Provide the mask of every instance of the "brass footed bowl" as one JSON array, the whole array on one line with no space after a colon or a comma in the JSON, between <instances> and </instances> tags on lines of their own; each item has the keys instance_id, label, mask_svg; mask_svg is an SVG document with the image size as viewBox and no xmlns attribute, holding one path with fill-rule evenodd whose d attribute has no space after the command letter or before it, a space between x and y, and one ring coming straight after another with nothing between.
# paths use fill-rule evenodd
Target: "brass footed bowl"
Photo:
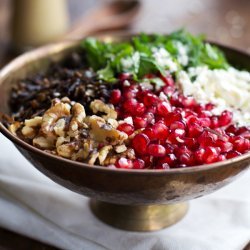
<instances>
[{"instance_id":1,"label":"brass footed bowl","mask_svg":"<svg viewBox=\"0 0 250 250\"><path fill-rule=\"evenodd\" d=\"M245 154L236 158L217 163L182 169L160 170L134 170L110 169L98 166L91 166L87 164L76 162L52 155L42 151L24 142L10 133L2 123L0 123L0 131L13 142L18 149L36 168L54 181L71 190L78 193L92 198L90 205L92 210L97 217L109 224L123 229L135 231L149 231L158 230L175 223L181 219L187 211L187 205L186 201L208 194L224 186L232 181L241 173L247 170L250 160L250 153ZM79 42L61 42L56 44L43 47L27 53L19 57L6 66L0 73L0 112L10 114L8 102L10 89L18 80L42 70L46 70L51 60L58 61L60 60L71 51L79 48ZM250 56L236 50L220 46L220 47L226 54L230 62L237 65L249 68L250 64ZM117 40L126 39L129 37L106 37L100 38L107 40Z\"/></svg>"}]
</instances>

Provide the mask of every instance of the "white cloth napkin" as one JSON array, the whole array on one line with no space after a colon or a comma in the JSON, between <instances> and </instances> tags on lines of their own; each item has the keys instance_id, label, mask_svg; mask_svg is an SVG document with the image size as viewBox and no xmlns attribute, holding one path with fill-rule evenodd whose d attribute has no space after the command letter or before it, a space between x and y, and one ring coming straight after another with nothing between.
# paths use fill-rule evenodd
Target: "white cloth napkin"
<instances>
[{"instance_id":1,"label":"white cloth napkin","mask_svg":"<svg viewBox=\"0 0 250 250\"><path fill-rule=\"evenodd\" d=\"M42 174L26 161L11 143L0 134L0 226L52 245L65 249L78 249L97 250L101 249L124 250L145 250L149 249L160 250L241 250L250 239L250 171L228 186L210 195L190 202L190 208L186 217L177 224L161 231L150 233L138 233L122 231L105 225L93 216L88 205L88 198L76 194L56 184Z\"/></svg>"}]
</instances>

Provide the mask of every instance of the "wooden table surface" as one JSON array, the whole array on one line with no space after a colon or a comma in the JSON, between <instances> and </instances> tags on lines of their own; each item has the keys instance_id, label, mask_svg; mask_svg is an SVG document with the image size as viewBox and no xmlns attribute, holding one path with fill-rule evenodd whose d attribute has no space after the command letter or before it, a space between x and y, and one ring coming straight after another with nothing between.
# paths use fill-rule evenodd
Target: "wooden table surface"
<instances>
[{"instance_id":1,"label":"wooden table surface","mask_svg":"<svg viewBox=\"0 0 250 250\"><path fill-rule=\"evenodd\" d=\"M250 53L250 0L211 0L207 1L201 0L177 0L173 1L167 0L142 0L142 8L137 20L129 30L136 32L144 31L147 32L157 32L166 33L184 26L190 31L194 33L205 33L209 39L241 49ZM50 246L24 236L0 228L0 250L5 249L58 249ZM11 8L9 0L0 0L0 65L5 61L8 56L6 48L8 47L10 39L9 36L9 25L11 18ZM99 0L68 0L68 6L72 24L78 17L87 12L103 1ZM250 250L250 245L244 249Z\"/></svg>"}]
</instances>

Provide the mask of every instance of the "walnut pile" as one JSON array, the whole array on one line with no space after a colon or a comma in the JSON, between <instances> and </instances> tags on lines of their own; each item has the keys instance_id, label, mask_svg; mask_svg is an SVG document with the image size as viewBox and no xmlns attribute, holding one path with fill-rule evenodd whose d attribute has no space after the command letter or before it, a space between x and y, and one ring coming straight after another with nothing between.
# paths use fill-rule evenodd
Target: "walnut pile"
<instances>
[{"instance_id":1,"label":"walnut pile","mask_svg":"<svg viewBox=\"0 0 250 250\"><path fill-rule=\"evenodd\" d=\"M94 115L86 116L85 109L80 103L71 101L65 97L61 99L54 99L50 108L45 112L43 116L38 116L28 119L23 122L15 122L9 126L9 130L14 134L29 142L36 147L56 155L66 158L87 163L91 165L113 165L119 157L126 157L133 160L135 157L134 151L126 146L128 139L127 134L116 129L118 125L117 118L117 114L113 106L105 103L100 100L95 100L91 102L90 107Z\"/></svg>"}]
</instances>

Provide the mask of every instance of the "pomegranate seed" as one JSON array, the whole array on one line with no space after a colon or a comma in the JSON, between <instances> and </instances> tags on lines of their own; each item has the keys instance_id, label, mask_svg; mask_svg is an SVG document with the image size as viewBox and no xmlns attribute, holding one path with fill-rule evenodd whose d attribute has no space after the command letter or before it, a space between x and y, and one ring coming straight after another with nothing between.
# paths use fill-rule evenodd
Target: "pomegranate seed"
<instances>
[{"instance_id":1,"label":"pomegranate seed","mask_svg":"<svg viewBox=\"0 0 250 250\"><path fill-rule=\"evenodd\" d=\"M133 168L136 169L143 169L145 165L145 162L143 160L139 159L135 159L133 162Z\"/></svg>"},{"instance_id":2,"label":"pomegranate seed","mask_svg":"<svg viewBox=\"0 0 250 250\"><path fill-rule=\"evenodd\" d=\"M181 155L180 154L179 161L183 164L184 164L188 166L194 165L195 163L193 155L187 154L189 153L185 153Z\"/></svg>"},{"instance_id":3,"label":"pomegranate seed","mask_svg":"<svg viewBox=\"0 0 250 250\"><path fill-rule=\"evenodd\" d=\"M156 139L163 140L167 138L169 134L169 130L168 130L167 126L162 123L158 122L159 123L154 124L152 128L153 132L153 138Z\"/></svg>"},{"instance_id":4,"label":"pomegranate seed","mask_svg":"<svg viewBox=\"0 0 250 250\"><path fill-rule=\"evenodd\" d=\"M196 114L192 111L188 109L186 111L185 109L185 113L184 117L186 118L190 116L195 116Z\"/></svg>"},{"instance_id":5,"label":"pomegranate seed","mask_svg":"<svg viewBox=\"0 0 250 250\"><path fill-rule=\"evenodd\" d=\"M188 148L193 150L197 148L198 147L198 143L196 139L197 138L191 138L185 137L187 138L183 138L184 143Z\"/></svg>"},{"instance_id":6,"label":"pomegranate seed","mask_svg":"<svg viewBox=\"0 0 250 250\"><path fill-rule=\"evenodd\" d=\"M239 152L235 151L231 151L225 154L226 159L230 159L241 155Z\"/></svg>"},{"instance_id":7,"label":"pomegranate seed","mask_svg":"<svg viewBox=\"0 0 250 250\"><path fill-rule=\"evenodd\" d=\"M237 128L235 125L230 125L230 126L226 128L226 133L237 134L238 129Z\"/></svg>"},{"instance_id":8,"label":"pomegranate seed","mask_svg":"<svg viewBox=\"0 0 250 250\"><path fill-rule=\"evenodd\" d=\"M116 162L116 167L119 168L129 169L133 168L133 162L129 159L122 157Z\"/></svg>"},{"instance_id":9,"label":"pomegranate seed","mask_svg":"<svg viewBox=\"0 0 250 250\"><path fill-rule=\"evenodd\" d=\"M165 164L155 166L154 169L170 169L170 167L167 163L163 163Z\"/></svg>"},{"instance_id":10,"label":"pomegranate seed","mask_svg":"<svg viewBox=\"0 0 250 250\"><path fill-rule=\"evenodd\" d=\"M123 124L119 124L119 126L117 128L118 130L124 132L128 135L130 135L134 132L134 128L133 125L126 123L121 123Z\"/></svg>"},{"instance_id":11,"label":"pomegranate seed","mask_svg":"<svg viewBox=\"0 0 250 250\"><path fill-rule=\"evenodd\" d=\"M183 106L177 92L175 92L171 95L170 100L171 105L176 106L176 107Z\"/></svg>"},{"instance_id":12,"label":"pomegranate seed","mask_svg":"<svg viewBox=\"0 0 250 250\"><path fill-rule=\"evenodd\" d=\"M201 126L196 123L195 123L191 125L189 125L188 129L188 133L189 137L197 137L201 135L204 130L202 126Z\"/></svg>"},{"instance_id":13,"label":"pomegranate seed","mask_svg":"<svg viewBox=\"0 0 250 250\"><path fill-rule=\"evenodd\" d=\"M205 150L204 148L199 148L201 149L196 150L194 154L194 155L196 162L200 164L203 163L204 156Z\"/></svg>"},{"instance_id":14,"label":"pomegranate seed","mask_svg":"<svg viewBox=\"0 0 250 250\"><path fill-rule=\"evenodd\" d=\"M128 89L128 90L123 92L123 97L128 100L132 98L136 98L136 92Z\"/></svg>"},{"instance_id":15,"label":"pomegranate seed","mask_svg":"<svg viewBox=\"0 0 250 250\"><path fill-rule=\"evenodd\" d=\"M218 139L226 142L227 141L229 140L229 134L228 136L223 128L217 128L213 130L212 129L208 131L212 131L211 132L215 134L213 135L217 136ZM216 140L216 137L215 138L214 136L215 140Z\"/></svg>"},{"instance_id":16,"label":"pomegranate seed","mask_svg":"<svg viewBox=\"0 0 250 250\"><path fill-rule=\"evenodd\" d=\"M126 112L133 113L134 113L135 110L138 104L137 100L132 98L133 99L130 99L126 100L123 104L123 108L124 108Z\"/></svg>"},{"instance_id":17,"label":"pomegranate seed","mask_svg":"<svg viewBox=\"0 0 250 250\"><path fill-rule=\"evenodd\" d=\"M182 114L183 112L183 108L177 107L172 108L174 109L174 112Z\"/></svg>"},{"instance_id":18,"label":"pomegranate seed","mask_svg":"<svg viewBox=\"0 0 250 250\"><path fill-rule=\"evenodd\" d=\"M196 114L200 115L204 109L204 105L200 104L197 105L193 108Z\"/></svg>"},{"instance_id":19,"label":"pomegranate seed","mask_svg":"<svg viewBox=\"0 0 250 250\"><path fill-rule=\"evenodd\" d=\"M166 125L169 126L174 122L177 121L181 121L182 119L182 115L179 113L175 112L171 112L166 115L164 120Z\"/></svg>"},{"instance_id":20,"label":"pomegranate seed","mask_svg":"<svg viewBox=\"0 0 250 250\"><path fill-rule=\"evenodd\" d=\"M212 130L211 131L209 130L204 129L204 130L200 136L199 135L198 140L208 137L211 137L213 140L214 141L218 139L218 135L214 133L211 132Z\"/></svg>"},{"instance_id":21,"label":"pomegranate seed","mask_svg":"<svg viewBox=\"0 0 250 250\"><path fill-rule=\"evenodd\" d=\"M141 159L144 161L145 165L144 163L146 169L147 166L147 168L151 167L153 157L152 156L144 155L145 156L141 156Z\"/></svg>"},{"instance_id":22,"label":"pomegranate seed","mask_svg":"<svg viewBox=\"0 0 250 250\"><path fill-rule=\"evenodd\" d=\"M219 117L219 126L225 126L231 123L232 122L232 118L233 116L232 112L226 110L222 112L222 113Z\"/></svg>"},{"instance_id":23,"label":"pomegranate seed","mask_svg":"<svg viewBox=\"0 0 250 250\"><path fill-rule=\"evenodd\" d=\"M121 98L121 91L118 89L116 89L112 91L111 94L110 99L110 103L112 103L114 105L118 104L120 102Z\"/></svg>"},{"instance_id":24,"label":"pomegranate seed","mask_svg":"<svg viewBox=\"0 0 250 250\"><path fill-rule=\"evenodd\" d=\"M216 141L215 146L216 146L220 148L222 153L228 152L232 150L233 148L233 144L229 142L221 140L217 140L219 141Z\"/></svg>"},{"instance_id":25,"label":"pomegranate seed","mask_svg":"<svg viewBox=\"0 0 250 250\"><path fill-rule=\"evenodd\" d=\"M138 115L138 116L144 114L145 110L145 107L143 103L138 103L136 106L134 111L133 114Z\"/></svg>"},{"instance_id":26,"label":"pomegranate seed","mask_svg":"<svg viewBox=\"0 0 250 250\"><path fill-rule=\"evenodd\" d=\"M204 127L210 127L211 123L211 120L208 118L199 118L199 124Z\"/></svg>"},{"instance_id":27,"label":"pomegranate seed","mask_svg":"<svg viewBox=\"0 0 250 250\"><path fill-rule=\"evenodd\" d=\"M184 122L185 121L176 121L174 122L170 125L170 129L173 130L177 129L181 129L185 130L186 126Z\"/></svg>"},{"instance_id":28,"label":"pomegranate seed","mask_svg":"<svg viewBox=\"0 0 250 250\"><path fill-rule=\"evenodd\" d=\"M204 110L202 110L199 114L199 118L209 118L210 120L211 116L211 112ZM211 119L210 122L211 124Z\"/></svg>"},{"instance_id":29,"label":"pomegranate seed","mask_svg":"<svg viewBox=\"0 0 250 250\"><path fill-rule=\"evenodd\" d=\"M147 113L152 113L154 115L156 112L156 107L155 106L151 106L153 107L149 107L147 110Z\"/></svg>"},{"instance_id":30,"label":"pomegranate seed","mask_svg":"<svg viewBox=\"0 0 250 250\"><path fill-rule=\"evenodd\" d=\"M244 126L245 127L239 127L237 130L236 135L239 135L247 139L250 139L250 128L248 128Z\"/></svg>"},{"instance_id":31,"label":"pomegranate seed","mask_svg":"<svg viewBox=\"0 0 250 250\"><path fill-rule=\"evenodd\" d=\"M162 116L156 115L155 116L155 123L159 123L158 122L165 124L164 122L164 118Z\"/></svg>"},{"instance_id":32,"label":"pomegranate seed","mask_svg":"<svg viewBox=\"0 0 250 250\"><path fill-rule=\"evenodd\" d=\"M163 92L167 97L171 97L172 95L175 91L175 89L171 86L166 86L163 88Z\"/></svg>"},{"instance_id":33,"label":"pomegranate seed","mask_svg":"<svg viewBox=\"0 0 250 250\"><path fill-rule=\"evenodd\" d=\"M215 134L208 131L204 131L198 138L198 143L203 147L210 146L214 145L215 142L218 138L219 137Z\"/></svg>"},{"instance_id":34,"label":"pomegranate seed","mask_svg":"<svg viewBox=\"0 0 250 250\"><path fill-rule=\"evenodd\" d=\"M249 132L249 129L247 127L243 126L244 127L239 127L237 130L236 134L239 135L245 132Z\"/></svg>"},{"instance_id":35,"label":"pomegranate seed","mask_svg":"<svg viewBox=\"0 0 250 250\"><path fill-rule=\"evenodd\" d=\"M220 135L223 136L227 136L225 130L222 128L215 128L214 130L210 130L210 131L214 131L215 133Z\"/></svg>"},{"instance_id":36,"label":"pomegranate seed","mask_svg":"<svg viewBox=\"0 0 250 250\"><path fill-rule=\"evenodd\" d=\"M203 157L203 160L204 162L209 164L210 163L216 162L219 155L219 150L218 148L209 146L210 147L206 147L205 150Z\"/></svg>"},{"instance_id":37,"label":"pomegranate seed","mask_svg":"<svg viewBox=\"0 0 250 250\"><path fill-rule=\"evenodd\" d=\"M214 108L214 105L210 103L209 103L205 105L205 110L210 111Z\"/></svg>"},{"instance_id":38,"label":"pomegranate seed","mask_svg":"<svg viewBox=\"0 0 250 250\"><path fill-rule=\"evenodd\" d=\"M191 150L187 148L188 147L184 145L184 146L179 147L175 148L174 152L175 154L178 158L183 154L187 154L191 155L192 153L192 151Z\"/></svg>"},{"instance_id":39,"label":"pomegranate seed","mask_svg":"<svg viewBox=\"0 0 250 250\"><path fill-rule=\"evenodd\" d=\"M154 124L155 120L154 114L151 112L146 112L142 117L146 119L148 124Z\"/></svg>"},{"instance_id":40,"label":"pomegranate seed","mask_svg":"<svg viewBox=\"0 0 250 250\"><path fill-rule=\"evenodd\" d=\"M121 73L121 75L120 73L118 77L119 79L120 80L122 81L131 79L131 77L132 77L130 73Z\"/></svg>"},{"instance_id":41,"label":"pomegranate seed","mask_svg":"<svg viewBox=\"0 0 250 250\"><path fill-rule=\"evenodd\" d=\"M187 124L189 126L193 124L197 124L201 125L198 117L194 115L193 116L191 115L186 118Z\"/></svg>"},{"instance_id":42,"label":"pomegranate seed","mask_svg":"<svg viewBox=\"0 0 250 250\"><path fill-rule=\"evenodd\" d=\"M151 128L147 128L143 130L143 133L147 135L150 140L151 141L155 139L153 129Z\"/></svg>"},{"instance_id":43,"label":"pomegranate seed","mask_svg":"<svg viewBox=\"0 0 250 250\"><path fill-rule=\"evenodd\" d=\"M140 88L137 93L136 97L139 102L143 102L143 98L145 95L144 90L143 92Z\"/></svg>"},{"instance_id":44,"label":"pomegranate seed","mask_svg":"<svg viewBox=\"0 0 250 250\"><path fill-rule=\"evenodd\" d=\"M163 80L161 81L165 81L163 82L168 86L174 86L174 81L171 75L169 74L168 74L165 76L161 75L160 78Z\"/></svg>"},{"instance_id":45,"label":"pomegranate seed","mask_svg":"<svg viewBox=\"0 0 250 250\"><path fill-rule=\"evenodd\" d=\"M211 122L211 128L215 128L219 127L219 120L217 116L212 116L210 120Z\"/></svg>"},{"instance_id":46,"label":"pomegranate seed","mask_svg":"<svg viewBox=\"0 0 250 250\"><path fill-rule=\"evenodd\" d=\"M176 156L173 154L167 154L167 155L159 159L158 164L161 165L165 163L169 165L171 167L173 167L175 164L177 160Z\"/></svg>"},{"instance_id":47,"label":"pomegranate seed","mask_svg":"<svg viewBox=\"0 0 250 250\"><path fill-rule=\"evenodd\" d=\"M135 135L135 136L132 141L132 146L133 148L136 152L137 153L142 155L147 153L147 147L150 141L147 135L146 135L142 133L140 134Z\"/></svg>"},{"instance_id":48,"label":"pomegranate seed","mask_svg":"<svg viewBox=\"0 0 250 250\"><path fill-rule=\"evenodd\" d=\"M229 138L230 136L226 134L225 135L221 135L220 134L219 139L226 142L227 141L229 141Z\"/></svg>"},{"instance_id":49,"label":"pomegranate seed","mask_svg":"<svg viewBox=\"0 0 250 250\"><path fill-rule=\"evenodd\" d=\"M250 131L246 131L239 134L239 135L247 139L250 139Z\"/></svg>"},{"instance_id":50,"label":"pomegranate seed","mask_svg":"<svg viewBox=\"0 0 250 250\"><path fill-rule=\"evenodd\" d=\"M181 101L184 107L187 108L192 108L196 106L197 104L194 98L192 97L185 97L181 98Z\"/></svg>"},{"instance_id":51,"label":"pomegranate seed","mask_svg":"<svg viewBox=\"0 0 250 250\"><path fill-rule=\"evenodd\" d=\"M136 85L133 85L129 86L125 86L124 89L123 94L123 98L128 99L134 98L136 97L138 92L138 87L137 89Z\"/></svg>"},{"instance_id":52,"label":"pomegranate seed","mask_svg":"<svg viewBox=\"0 0 250 250\"><path fill-rule=\"evenodd\" d=\"M141 117L135 117L133 120L134 125L136 129L144 128L146 127L148 123L146 119Z\"/></svg>"},{"instance_id":53,"label":"pomegranate seed","mask_svg":"<svg viewBox=\"0 0 250 250\"><path fill-rule=\"evenodd\" d=\"M155 105L156 105L159 100L159 99L156 95L149 93L148 93L144 96L143 101L144 105L149 107Z\"/></svg>"},{"instance_id":54,"label":"pomegranate seed","mask_svg":"<svg viewBox=\"0 0 250 250\"><path fill-rule=\"evenodd\" d=\"M167 140L167 142L171 144L175 144L178 143L176 139L176 137L174 133L172 132L171 132L168 137Z\"/></svg>"},{"instance_id":55,"label":"pomegranate seed","mask_svg":"<svg viewBox=\"0 0 250 250\"><path fill-rule=\"evenodd\" d=\"M165 148L161 145L155 144L150 144L148 147L148 154L152 155L150 156L158 157L162 157L164 156L166 152Z\"/></svg>"},{"instance_id":56,"label":"pomegranate seed","mask_svg":"<svg viewBox=\"0 0 250 250\"><path fill-rule=\"evenodd\" d=\"M201 147L213 146L215 141L213 139L211 136L208 136L204 137L199 137L198 139L198 143L199 143Z\"/></svg>"},{"instance_id":57,"label":"pomegranate seed","mask_svg":"<svg viewBox=\"0 0 250 250\"><path fill-rule=\"evenodd\" d=\"M165 117L170 111L171 113L171 106L168 102L164 101L157 104L157 114L162 116Z\"/></svg>"},{"instance_id":58,"label":"pomegranate seed","mask_svg":"<svg viewBox=\"0 0 250 250\"><path fill-rule=\"evenodd\" d=\"M185 142L181 139L185 136L185 130L181 129L177 129L173 131L172 131L167 138L167 142L174 144L178 143L182 143Z\"/></svg>"},{"instance_id":59,"label":"pomegranate seed","mask_svg":"<svg viewBox=\"0 0 250 250\"><path fill-rule=\"evenodd\" d=\"M224 154L220 154L217 159L217 161L222 161L226 160L226 156Z\"/></svg>"},{"instance_id":60,"label":"pomegranate seed","mask_svg":"<svg viewBox=\"0 0 250 250\"><path fill-rule=\"evenodd\" d=\"M245 153L244 152L249 150L250 148L250 142L249 140L244 138L240 136L236 136L238 137L235 137L233 141L233 145L235 150L241 153Z\"/></svg>"},{"instance_id":61,"label":"pomegranate seed","mask_svg":"<svg viewBox=\"0 0 250 250\"><path fill-rule=\"evenodd\" d=\"M173 144L166 143L165 146L166 154L170 154L173 153L173 152L175 148Z\"/></svg>"}]
</instances>

